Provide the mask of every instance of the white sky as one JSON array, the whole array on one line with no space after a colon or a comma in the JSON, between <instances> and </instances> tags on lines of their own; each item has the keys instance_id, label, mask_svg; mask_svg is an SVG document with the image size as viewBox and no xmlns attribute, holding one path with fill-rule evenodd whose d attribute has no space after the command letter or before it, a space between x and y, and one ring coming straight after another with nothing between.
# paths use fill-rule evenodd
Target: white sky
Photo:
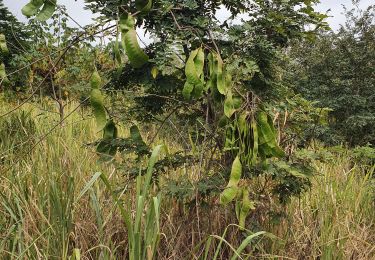
<instances>
[{"instance_id":1,"label":"white sky","mask_svg":"<svg viewBox=\"0 0 375 260\"><path fill-rule=\"evenodd\" d=\"M343 9L342 4L348 7L352 7L352 3L351 0L321 0L321 3L317 6L317 10L324 13L329 9L332 9L329 13L330 17L328 21L333 30L337 30L339 27L339 25L345 22L345 18L342 13ZM58 0L58 4L65 5L67 8L69 15L77 21L82 25L86 25L90 23L93 16L91 12L83 9L84 5L84 0ZM22 21L26 21L26 19L21 13L21 8L30 0L3 0L5 6L9 8L10 11ZM371 4L374 4L374 0L362 0L359 7L365 8ZM228 14L223 10L217 12L221 19L225 19ZM70 24L73 26L75 24Z\"/></svg>"}]
</instances>

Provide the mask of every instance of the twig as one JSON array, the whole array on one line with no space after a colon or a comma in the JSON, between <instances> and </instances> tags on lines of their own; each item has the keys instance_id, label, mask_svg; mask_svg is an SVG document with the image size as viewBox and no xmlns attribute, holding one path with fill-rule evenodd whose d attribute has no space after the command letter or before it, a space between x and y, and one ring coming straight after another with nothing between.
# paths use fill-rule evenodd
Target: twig
<instances>
[{"instance_id":1,"label":"twig","mask_svg":"<svg viewBox=\"0 0 375 260\"><path fill-rule=\"evenodd\" d=\"M162 128L167 120L182 106L176 106L165 118L162 122L160 126L155 134L151 140L150 144L148 145L151 145L154 141Z\"/></svg>"},{"instance_id":2,"label":"twig","mask_svg":"<svg viewBox=\"0 0 375 260\"><path fill-rule=\"evenodd\" d=\"M75 38L72 41L64 50L64 51L59 57L55 63L55 66L59 63L66 54L70 48L80 41L93 36L102 32L103 31L108 30L116 26L114 25L115 26L110 26L105 29L101 30L90 35L82 39L79 39L87 32L83 32ZM0 114L0 118L1 118L10 114L17 110L25 104L32 99L32 98L42 86L45 81L49 76L54 68L51 68L47 73L47 74L40 83L37 88L33 91L32 91L31 95L17 106L9 111L1 115Z\"/></svg>"}]
</instances>

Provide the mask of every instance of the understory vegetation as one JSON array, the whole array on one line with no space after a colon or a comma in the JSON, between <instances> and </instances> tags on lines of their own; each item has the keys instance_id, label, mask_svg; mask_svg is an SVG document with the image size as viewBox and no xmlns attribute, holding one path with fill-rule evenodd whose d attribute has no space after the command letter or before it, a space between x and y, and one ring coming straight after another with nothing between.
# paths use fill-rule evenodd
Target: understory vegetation
<instances>
[{"instance_id":1,"label":"understory vegetation","mask_svg":"<svg viewBox=\"0 0 375 260\"><path fill-rule=\"evenodd\" d=\"M85 0L86 7L98 17L92 25L82 26L55 0L31 0L21 11L29 19L27 24L19 22L0 1L0 259L7 259L234 259L375 259L375 251L375 5L361 10L358 1L353 1L354 9L345 9L346 24L333 32L326 21L327 15L313 10L318 1L300 1L258 0L254 1L146 0ZM217 12L224 9L232 15L225 21L218 19ZM150 34L146 43L139 40L140 28Z\"/></svg>"}]
</instances>

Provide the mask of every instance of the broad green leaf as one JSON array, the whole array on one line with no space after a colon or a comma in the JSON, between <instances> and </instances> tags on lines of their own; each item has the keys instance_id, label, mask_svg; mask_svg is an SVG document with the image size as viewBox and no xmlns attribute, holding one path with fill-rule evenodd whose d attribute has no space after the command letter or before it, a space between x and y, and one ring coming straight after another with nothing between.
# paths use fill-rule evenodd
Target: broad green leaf
<instances>
[{"instance_id":1,"label":"broad green leaf","mask_svg":"<svg viewBox=\"0 0 375 260\"><path fill-rule=\"evenodd\" d=\"M285 151L281 148L278 146L277 146L273 148L272 151L273 156L280 158L284 157L285 155Z\"/></svg>"},{"instance_id":2,"label":"broad green leaf","mask_svg":"<svg viewBox=\"0 0 375 260\"><path fill-rule=\"evenodd\" d=\"M134 29L135 25L134 19L129 18L129 14L125 13L121 15L120 14L119 21L119 28L122 33L123 34L129 31L130 30Z\"/></svg>"},{"instance_id":3,"label":"broad green leaf","mask_svg":"<svg viewBox=\"0 0 375 260\"><path fill-rule=\"evenodd\" d=\"M107 121L106 116L106 111L104 105L104 98L100 90L98 89L92 89L90 99L93 110L94 115L96 120L97 128L98 131L102 130L105 126Z\"/></svg>"},{"instance_id":4,"label":"broad green leaf","mask_svg":"<svg viewBox=\"0 0 375 260\"><path fill-rule=\"evenodd\" d=\"M284 161L276 161L275 164L278 168L284 170L295 177L299 178L303 178L304 179L309 177L309 176L303 173L294 167L293 167L289 165Z\"/></svg>"},{"instance_id":5,"label":"broad green leaf","mask_svg":"<svg viewBox=\"0 0 375 260\"><path fill-rule=\"evenodd\" d=\"M123 15L120 19L120 27L122 30L122 38L124 47L127 55L131 64L134 68L139 68L143 66L144 64L148 62L149 58L143 51L140 47L138 41L136 32L134 27L135 23L134 18L130 15Z\"/></svg>"},{"instance_id":6,"label":"broad green leaf","mask_svg":"<svg viewBox=\"0 0 375 260\"><path fill-rule=\"evenodd\" d=\"M21 11L24 16L30 17L36 15L44 3L44 0L31 0L30 2L23 7Z\"/></svg>"},{"instance_id":7,"label":"broad green leaf","mask_svg":"<svg viewBox=\"0 0 375 260\"><path fill-rule=\"evenodd\" d=\"M0 34L0 52L6 55L9 54L9 50L7 46L6 39L4 34Z\"/></svg>"},{"instance_id":8,"label":"broad green leaf","mask_svg":"<svg viewBox=\"0 0 375 260\"><path fill-rule=\"evenodd\" d=\"M76 248L73 250L73 254L72 255L71 260L81 260L81 258L80 249Z\"/></svg>"},{"instance_id":9,"label":"broad green leaf","mask_svg":"<svg viewBox=\"0 0 375 260\"><path fill-rule=\"evenodd\" d=\"M56 9L57 4L57 0L45 0L42 10L40 11L36 17L37 20L41 21L45 21L49 19L52 16Z\"/></svg>"},{"instance_id":10,"label":"broad green leaf","mask_svg":"<svg viewBox=\"0 0 375 260\"><path fill-rule=\"evenodd\" d=\"M261 156L262 158L266 157L268 158L273 156L272 148L268 146L268 144L267 143L263 141L262 136L260 136L259 139L259 143L263 143L262 144L258 144L258 152Z\"/></svg>"},{"instance_id":11,"label":"broad green leaf","mask_svg":"<svg viewBox=\"0 0 375 260\"><path fill-rule=\"evenodd\" d=\"M148 162L148 166L142 193L143 196L146 196L147 192L149 192L149 187L151 183L152 174L154 170L154 167L158 159L160 152L160 151L163 147L164 149L167 148L163 145L158 145L153 149L152 153Z\"/></svg>"}]
</instances>

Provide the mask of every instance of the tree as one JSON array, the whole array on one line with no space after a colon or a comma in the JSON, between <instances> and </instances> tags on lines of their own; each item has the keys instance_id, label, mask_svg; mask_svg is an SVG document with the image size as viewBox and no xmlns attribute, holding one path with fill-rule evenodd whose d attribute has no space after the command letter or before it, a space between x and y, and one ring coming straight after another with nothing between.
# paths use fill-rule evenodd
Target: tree
<instances>
[{"instance_id":1,"label":"tree","mask_svg":"<svg viewBox=\"0 0 375 260\"><path fill-rule=\"evenodd\" d=\"M333 110L329 113L330 128L320 132L319 136L329 143L336 143L345 142L353 146L358 145L375 144L375 96L374 92L375 82L375 76L374 72L375 62L375 6L369 6L366 10L362 11L358 9L346 10L347 21L338 32L323 33L313 46L309 43L296 45L291 53L294 57L292 66L291 66L295 88L310 100L319 100L319 107L328 107Z\"/></svg>"},{"instance_id":2,"label":"tree","mask_svg":"<svg viewBox=\"0 0 375 260\"><path fill-rule=\"evenodd\" d=\"M292 40L311 39L319 28L326 28L325 16L314 11L313 6L317 1L295 1L269 0L245 1L157 0L117 1L87 0L88 8L102 15L100 20L106 22L115 20L117 40L114 45L114 53L121 69L115 69L107 90L121 90L134 95L133 102L121 103L122 114L116 114L120 107L114 105L109 109L104 100L100 71L93 67L91 101L99 130L103 130L103 139L98 142L98 152L112 154L117 151L134 151L140 156L145 155L155 138L146 146L137 127L132 125L130 138L118 139L115 121L129 115L141 122L159 121L161 130L169 118L176 118L182 143L190 138L190 145L185 145L191 163L200 166L197 178L195 201L201 201L215 190L204 181L225 177L220 186L220 202L225 205L237 200L237 215L242 228L252 204L247 186L254 180L265 181L263 189L271 189L284 202L292 195L300 194L308 185L309 167L297 158L289 161L277 140L277 131L273 122L277 117L272 104L284 98L286 87L281 81L282 71L278 65L283 51ZM141 26L156 40L144 49L139 46L136 29ZM156 169L162 172L165 165L183 165L188 157L175 154ZM222 4L232 13L231 19L221 22L214 16ZM28 5L23 9L25 14L32 16L47 13L41 6ZM248 19L239 24L232 24L233 19L242 13L248 14ZM252 200L260 199L262 191L251 193ZM126 57L120 52L119 41L124 46Z\"/></svg>"},{"instance_id":3,"label":"tree","mask_svg":"<svg viewBox=\"0 0 375 260\"><path fill-rule=\"evenodd\" d=\"M19 68L14 62L17 55L27 52L29 45L28 39L29 41L30 34L27 28L23 23L19 22L15 16L9 12L8 8L5 7L2 0L0 0L0 35L4 35L5 39L9 52L5 55L0 53L0 60L3 62L5 70L9 71L13 71ZM9 78L9 84L16 86L25 84L25 78L21 76L17 75L11 75Z\"/></svg>"},{"instance_id":4,"label":"tree","mask_svg":"<svg viewBox=\"0 0 375 260\"><path fill-rule=\"evenodd\" d=\"M10 12L4 5L2 0L0 0L0 34L4 34L7 40L8 47L11 54L17 54L21 53L27 49L28 43L27 44L30 35L24 24L18 21L16 17L12 14ZM11 56L4 59L4 64L8 67Z\"/></svg>"}]
</instances>

